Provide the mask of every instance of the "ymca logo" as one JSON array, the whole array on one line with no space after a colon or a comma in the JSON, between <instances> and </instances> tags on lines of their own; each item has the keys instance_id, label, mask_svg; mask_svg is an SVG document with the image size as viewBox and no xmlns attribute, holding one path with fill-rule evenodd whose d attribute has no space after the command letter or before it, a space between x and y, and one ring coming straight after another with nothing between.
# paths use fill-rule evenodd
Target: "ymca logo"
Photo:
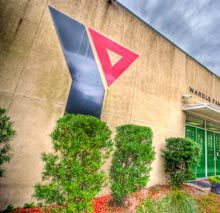
<instances>
[{"instance_id":1,"label":"ymca logo","mask_svg":"<svg viewBox=\"0 0 220 213\"><path fill-rule=\"evenodd\" d=\"M107 88L113 84L123 73L138 57L138 55L113 41L92 29L88 28L84 25L71 18L51 7L49 8L54 24L68 67L72 78L72 83L66 107L66 112L77 114L86 114L95 116L99 118L101 115L105 94L107 92Z\"/></svg>"}]
</instances>

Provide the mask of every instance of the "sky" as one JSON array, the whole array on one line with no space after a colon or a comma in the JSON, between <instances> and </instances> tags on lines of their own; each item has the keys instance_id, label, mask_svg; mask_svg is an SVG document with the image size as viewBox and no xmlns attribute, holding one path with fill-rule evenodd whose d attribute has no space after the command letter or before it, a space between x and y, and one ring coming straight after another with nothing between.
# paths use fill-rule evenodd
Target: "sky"
<instances>
[{"instance_id":1,"label":"sky","mask_svg":"<svg viewBox=\"0 0 220 213\"><path fill-rule=\"evenodd\" d=\"M214 73L220 77L220 0L117 0L122 4L170 40Z\"/></svg>"}]
</instances>

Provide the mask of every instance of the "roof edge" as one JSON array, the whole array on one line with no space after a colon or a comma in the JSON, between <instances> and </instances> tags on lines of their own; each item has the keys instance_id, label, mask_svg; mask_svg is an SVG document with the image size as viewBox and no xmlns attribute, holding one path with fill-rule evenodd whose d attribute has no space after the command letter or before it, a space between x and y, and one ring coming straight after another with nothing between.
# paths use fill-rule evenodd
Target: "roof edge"
<instances>
[{"instance_id":1,"label":"roof edge","mask_svg":"<svg viewBox=\"0 0 220 213\"><path fill-rule=\"evenodd\" d=\"M217 74L212 71L207 67L196 59L191 55L184 50L178 46L164 35L157 30L149 24L146 22L139 16L124 5L117 0L116 0L117 4L130 13L136 18L139 20L151 29L157 33L162 37L173 45L184 53L196 62L201 66L204 68L213 75L219 79L220 79L220 75L219 77Z\"/></svg>"}]
</instances>

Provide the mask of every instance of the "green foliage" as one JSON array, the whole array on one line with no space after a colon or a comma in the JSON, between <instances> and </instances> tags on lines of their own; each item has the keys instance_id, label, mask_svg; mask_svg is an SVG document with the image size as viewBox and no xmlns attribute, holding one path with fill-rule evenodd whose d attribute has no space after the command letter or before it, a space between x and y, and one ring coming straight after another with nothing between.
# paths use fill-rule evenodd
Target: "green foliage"
<instances>
[{"instance_id":1,"label":"green foliage","mask_svg":"<svg viewBox=\"0 0 220 213\"><path fill-rule=\"evenodd\" d=\"M152 132L150 128L141 126L133 125L123 125L117 128L117 134L115 138L116 147L116 151L113 155L112 164L110 172L111 182L111 188L113 199L114 204L118 205L122 205L126 197L131 193L141 189L146 186L149 179L149 175L151 168L150 166L155 154L152 145Z\"/></svg>"},{"instance_id":2,"label":"green foliage","mask_svg":"<svg viewBox=\"0 0 220 213\"><path fill-rule=\"evenodd\" d=\"M181 190L174 190L160 200L157 205L160 212L167 213L196 213L197 211L197 205L195 199L189 194Z\"/></svg>"},{"instance_id":3,"label":"green foliage","mask_svg":"<svg viewBox=\"0 0 220 213\"><path fill-rule=\"evenodd\" d=\"M194 213L198 212L198 208L196 202L196 201L192 196L185 192L181 190L174 190L158 200L155 201L149 198L147 198L143 205L142 205L137 209L137 213L185 213Z\"/></svg>"},{"instance_id":4,"label":"green foliage","mask_svg":"<svg viewBox=\"0 0 220 213\"><path fill-rule=\"evenodd\" d=\"M29 202L31 203L25 203L23 207L24 208L31 208L35 207L35 206L34 202Z\"/></svg>"},{"instance_id":5,"label":"green foliage","mask_svg":"<svg viewBox=\"0 0 220 213\"><path fill-rule=\"evenodd\" d=\"M13 211L14 209L15 211L15 207L11 204L10 204L1 212L4 213L8 213Z\"/></svg>"},{"instance_id":6,"label":"green foliage","mask_svg":"<svg viewBox=\"0 0 220 213\"><path fill-rule=\"evenodd\" d=\"M174 187L180 187L183 183L183 182L188 180L193 179L193 167L194 167L199 164L198 163L200 154L200 149L198 144L192 140L188 138L168 138L167 140L166 138L166 143L165 150L162 151L162 155L165 161L165 171L169 174L170 178L171 185Z\"/></svg>"},{"instance_id":7,"label":"green foliage","mask_svg":"<svg viewBox=\"0 0 220 213\"><path fill-rule=\"evenodd\" d=\"M42 159L45 164L42 179L47 181L44 183L35 185L35 192L34 196L39 200L43 201L46 204L52 204L56 203L61 209L58 211L71 212L92 212L91 204L94 197L100 190L106 180L106 176L100 169L104 162L104 161L109 155L112 148L112 143L110 139L111 132L105 123L96 118L91 116L66 114L63 118L59 119L55 128L51 134L52 142L55 153L42 155Z\"/></svg>"},{"instance_id":8,"label":"green foliage","mask_svg":"<svg viewBox=\"0 0 220 213\"><path fill-rule=\"evenodd\" d=\"M142 205L141 205L137 208L136 213L158 213L157 209L155 208L157 207L155 201L154 201L149 197L147 197Z\"/></svg>"},{"instance_id":9,"label":"green foliage","mask_svg":"<svg viewBox=\"0 0 220 213\"><path fill-rule=\"evenodd\" d=\"M217 177L211 176L210 175L209 180L212 184L219 184L220 182L220 176L215 176Z\"/></svg>"},{"instance_id":10,"label":"green foliage","mask_svg":"<svg viewBox=\"0 0 220 213\"><path fill-rule=\"evenodd\" d=\"M5 114L7 110L0 108L0 177L4 175L3 174L4 170L3 170L2 166L5 162L9 162L10 158L8 152L10 148L9 141L11 138L15 133L15 132L12 127L12 122L11 122L9 117Z\"/></svg>"}]
</instances>

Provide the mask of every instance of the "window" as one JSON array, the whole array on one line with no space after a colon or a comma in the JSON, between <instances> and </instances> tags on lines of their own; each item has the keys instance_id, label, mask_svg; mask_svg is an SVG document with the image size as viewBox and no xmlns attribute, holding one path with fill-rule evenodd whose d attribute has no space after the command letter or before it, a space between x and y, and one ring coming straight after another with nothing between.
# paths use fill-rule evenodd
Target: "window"
<instances>
[{"instance_id":1,"label":"window","mask_svg":"<svg viewBox=\"0 0 220 213\"><path fill-rule=\"evenodd\" d=\"M205 128L205 121L203 119L196 117L195 117L191 115L187 114L186 117L186 124L187 124L198 127L203 128Z\"/></svg>"}]
</instances>

